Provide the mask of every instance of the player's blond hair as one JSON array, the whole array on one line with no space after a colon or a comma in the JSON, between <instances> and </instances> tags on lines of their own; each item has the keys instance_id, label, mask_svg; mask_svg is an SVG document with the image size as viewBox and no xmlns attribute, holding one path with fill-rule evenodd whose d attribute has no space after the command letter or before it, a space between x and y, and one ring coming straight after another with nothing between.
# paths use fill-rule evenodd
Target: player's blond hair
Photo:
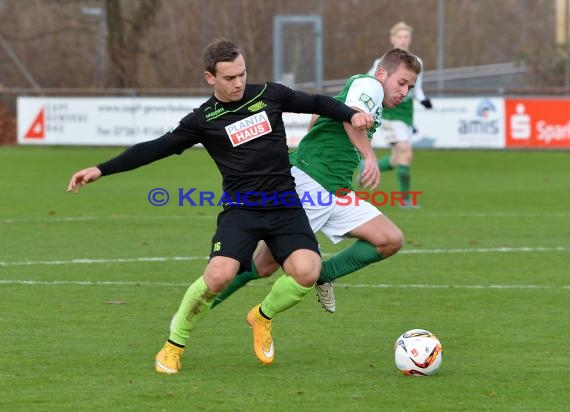
<instances>
[{"instance_id":1,"label":"player's blond hair","mask_svg":"<svg viewBox=\"0 0 570 412\"><path fill-rule=\"evenodd\" d=\"M413 27L409 25L402 21L397 23L390 29L390 35L393 36L398 32L402 30L404 30L408 31L411 35L413 31Z\"/></svg>"},{"instance_id":2,"label":"player's blond hair","mask_svg":"<svg viewBox=\"0 0 570 412\"><path fill-rule=\"evenodd\" d=\"M394 48L389 51L382 56L379 61L376 70L378 70L383 67L390 76L393 73L402 65L412 72L418 75L421 73L422 67L417 57L411 53L402 49Z\"/></svg>"}]
</instances>

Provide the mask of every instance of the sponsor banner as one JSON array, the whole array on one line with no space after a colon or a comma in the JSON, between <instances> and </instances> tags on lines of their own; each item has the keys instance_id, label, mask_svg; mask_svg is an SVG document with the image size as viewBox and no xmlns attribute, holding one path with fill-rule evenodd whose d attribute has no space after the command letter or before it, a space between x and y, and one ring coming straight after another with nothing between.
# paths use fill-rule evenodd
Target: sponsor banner
<instances>
[{"instance_id":1,"label":"sponsor banner","mask_svg":"<svg viewBox=\"0 0 570 412\"><path fill-rule=\"evenodd\" d=\"M462 98L433 98L433 110L427 110L415 103L415 124L417 132L412 139L414 147L455 148L561 148L570 148L570 99ZM126 146L157 138L173 127L188 113L205 101L208 97L186 98L66 98L19 97L18 102L18 140L19 144L38 145L115 145ZM296 147L307 131L311 116L307 114L283 113L289 147ZM265 134L271 126L262 118L255 117L255 128L240 129L243 125L237 125L233 131L234 144L241 144L252 138ZM384 148L388 146L381 134L377 133L373 140L373 147Z\"/></svg>"},{"instance_id":2,"label":"sponsor banner","mask_svg":"<svg viewBox=\"0 0 570 412\"><path fill-rule=\"evenodd\" d=\"M564 99L529 99L507 98L506 103L506 144L508 148L570 148L570 100Z\"/></svg>"},{"instance_id":3,"label":"sponsor banner","mask_svg":"<svg viewBox=\"0 0 570 412\"><path fill-rule=\"evenodd\" d=\"M176 126L181 118L204 102L206 98L44 98L18 97L18 143L23 144L39 144L50 145L54 144L75 145L122 145L127 146L159 137L168 130Z\"/></svg>"},{"instance_id":4,"label":"sponsor banner","mask_svg":"<svg viewBox=\"0 0 570 412\"><path fill-rule=\"evenodd\" d=\"M471 98L432 98L433 109L428 110L414 101L414 125L417 131L413 136L412 140L414 147L431 148L505 148L504 118L505 119L504 98L496 98L475 97Z\"/></svg>"}]
</instances>

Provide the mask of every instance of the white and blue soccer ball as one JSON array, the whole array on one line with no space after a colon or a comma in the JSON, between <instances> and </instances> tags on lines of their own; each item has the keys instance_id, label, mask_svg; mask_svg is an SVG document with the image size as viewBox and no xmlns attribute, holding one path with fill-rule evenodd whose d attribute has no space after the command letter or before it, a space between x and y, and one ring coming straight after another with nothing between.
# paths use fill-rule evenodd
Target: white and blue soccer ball
<instances>
[{"instance_id":1,"label":"white and blue soccer ball","mask_svg":"<svg viewBox=\"0 0 570 412\"><path fill-rule=\"evenodd\" d=\"M435 374L440 369L442 361L442 346L438 338L429 331L421 329L413 329L404 333L397 338L395 345L395 361L396 365L401 372L406 375L417 376L426 376Z\"/></svg>"}]
</instances>

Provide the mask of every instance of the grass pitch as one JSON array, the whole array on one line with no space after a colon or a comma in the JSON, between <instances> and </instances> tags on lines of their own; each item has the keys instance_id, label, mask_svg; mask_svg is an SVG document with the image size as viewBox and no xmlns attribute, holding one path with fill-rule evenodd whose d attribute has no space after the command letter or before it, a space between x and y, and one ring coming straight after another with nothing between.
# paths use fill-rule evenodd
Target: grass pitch
<instances>
[{"instance_id":1,"label":"grass pitch","mask_svg":"<svg viewBox=\"0 0 570 412\"><path fill-rule=\"evenodd\" d=\"M420 210L382 209L406 234L406 245L400 254L342 279L336 284L337 314L324 313L312 295L294 308L278 316L273 324L277 358L272 366L262 366L254 356L245 314L268 293L272 279L254 282L214 310L195 331L184 356L182 373L166 377L153 372L154 356L167 336L168 324L187 286L203 272L219 208L176 206L177 188L220 192L220 177L204 150L196 149L125 174L103 178L77 195L64 192L72 172L118 154L121 149L12 147L0 149L0 411L146 410L239 411L434 411L566 411L568 406L570 355L568 314L570 307L570 152L417 151L413 171L413 189L422 191ZM436 376L425 378L405 377L395 369L392 344L398 335L411 328L427 328L439 337L444 347L442 368ZM171 201L161 208L150 205L146 195L157 186L170 191ZM380 191L397 190L394 174L384 173ZM347 246L349 241L334 246L321 237L323 253L333 253Z\"/></svg>"}]
</instances>

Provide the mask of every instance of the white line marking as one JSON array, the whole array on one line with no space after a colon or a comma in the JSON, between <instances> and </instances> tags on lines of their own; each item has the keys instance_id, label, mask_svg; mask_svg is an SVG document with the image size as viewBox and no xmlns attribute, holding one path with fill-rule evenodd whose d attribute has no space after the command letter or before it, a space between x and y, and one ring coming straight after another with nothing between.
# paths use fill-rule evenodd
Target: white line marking
<instances>
[{"instance_id":1,"label":"white line marking","mask_svg":"<svg viewBox=\"0 0 570 412\"><path fill-rule=\"evenodd\" d=\"M202 218L209 219L217 218L218 209L215 213L204 215L145 215L141 216L123 215L101 216L81 216L55 217L19 218L4 218L0 219L0 223L8 224L21 223L52 223L65 222L98 221L129 220L171 220L194 219ZM570 216L570 212L470 212L448 213L426 212L418 211L417 215L423 217L456 217L463 218L470 217L475 218L498 217L512 217L516 218L525 217L548 217L557 218Z\"/></svg>"},{"instance_id":2,"label":"white line marking","mask_svg":"<svg viewBox=\"0 0 570 412\"><path fill-rule=\"evenodd\" d=\"M59 223L88 221L106 221L129 220L178 220L205 219L216 218L217 214L215 213L210 215L178 215L136 216L123 215L101 216L92 216L60 217L38 218L6 218L0 219L0 223L8 224L19 223Z\"/></svg>"},{"instance_id":3,"label":"white line marking","mask_svg":"<svg viewBox=\"0 0 570 412\"><path fill-rule=\"evenodd\" d=\"M41 265L55 265L78 264L101 264L124 263L147 262L158 262L181 261L203 260L207 260L209 256L189 256L187 257L151 257L129 258L103 259L86 259L58 260L34 261L6 262L0 260L0 267L5 266L18 266Z\"/></svg>"},{"instance_id":4,"label":"white line marking","mask_svg":"<svg viewBox=\"0 0 570 412\"><path fill-rule=\"evenodd\" d=\"M570 285L551 286L549 285L500 285L495 284L487 285L449 285L427 284L405 284L401 285L379 284L374 284L370 285L364 284L347 284L339 283L338 286L342 287L344 286L358 288L407 288L430 289L443 289L448 288L471 289L570 289Z\"/></svg>"},{"instance_id":5,"label":"white line marking","mask_svg":"<svg viewBox=\"0 0 570 412\"><path fill-rule=\"evenodd\" d=\"M509 247L487 248L473 248L451 249L417 249L403 250L397 253L400 254L440 254L463 253L511 253L524 252L522 253L531 252L556 251L565 251L569 248L562 246L558 246L556 247Z\"/></svg>"},{"instance_id":6,"label":"white line marking","mask_svg":"<svg viewBox=\"0 0 570 412\"><path fill-rule=\"evenodd\" d=\"M495 284L487 285L466 285L424 284L354 284L338 283L336 287L355 288L404 289L482 289L498 290L511 289L527 289L540 290L565 289L570 290L570 285L519 285L515 284L511 285L499 285ZM0 284L9 285L29 285L33 286L42 285L52 286L63 285L96 286L149 286L188 287L191 283L191 281L183 283L181 282L164 282L142 281L78 281L56 280L51 281L29 280L13 280L0 280ZM249 286L259 285L255 282L249 282Z\"/></svg>"},{"instance_id":7,"label":"white line marking","mask_svg":"<svg viewBox=\"0 0 570 412\"><path fill-rule=\"evenodd\" d=\"M570 216L570 212L468 212L448 213L429 212L422 214L422 217L472 217L476 218L495 217L513 217L517 218L522 217L566 217Z\"/></svg>"},{"instance_id":8,"label":"white line marking","mask_svg":"<svg viewBox=\"0 0 570 412\"><path fill-rule=\"evenodd\" d=\"M19 261L12 262L0 261L0 267L17 266L46 265L90 264L103 264L126 263L149 262L161 262L182 261L205 260L210 258L207 256L175 256L173 257L145 257L125 258L95 259L85 258L66 260ZM521 247L475 248L453 249L413 249L400 251L399 254L451 254L474 253L517 253L540 252L560 252L569 251L568 247L559 246L557 247ZM322 256L332 256L334 253L323 253Z\"/></svg>"},{"instance_id":9,"label":"white line marking","mask_svg":"<svg viewBox=\"0 0 570 412\"><path fill-rule=\"evenodd\" d=\"M32 285L70 285L93 286L178 286L189 286L191 282L186 283L172 282L129 281L91 281L87 280L83 281L78 281L56 280L52 281L30 280L0 280L0 284L9 284Z\"/></svg>"}]
</instances>

